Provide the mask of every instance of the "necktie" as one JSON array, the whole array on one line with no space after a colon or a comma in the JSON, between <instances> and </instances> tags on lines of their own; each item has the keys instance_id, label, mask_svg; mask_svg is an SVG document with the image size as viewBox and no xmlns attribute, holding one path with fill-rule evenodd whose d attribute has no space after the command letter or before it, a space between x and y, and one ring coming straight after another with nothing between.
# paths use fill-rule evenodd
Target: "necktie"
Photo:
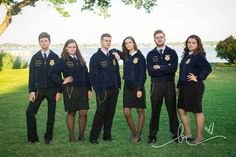
<instances>
[{"instance_id":1,"label":"necktie","mask_svg":"<svg viewBox=\"0 0 236 157\"><path fill-rule=\"evenodd\" d=\"M78 59L74 56L73 58L77 65L78 65Z\"/></svg>"},{"instance_id":2,"label":"necktie","mask_svg":"<svg viewBox=\"0 0 236 157\"><path fill-rule=\"evenodd\" d=\"M46 65L46 61L47 57L46 53L44 53L44 62Z\"/></svg>"},{"instance_id":3,"label":"necktie","mask_svg":"<svg viewBox=\"0 0 236 157\"><path fill-rule=\"evenodd\" d=\"M106 57L109 57L109 53L105 54L108 56Z\"/></svg>"},{"instance_id":4,"label":"necktie","mask_svg":"<svg viewBox=\"0 0 236 157\"><path fill-rule=\"evenodd\" d=\"M160 49L159 52L162 57L162 55L163 49Z\"/></svg>"}]
</instances>

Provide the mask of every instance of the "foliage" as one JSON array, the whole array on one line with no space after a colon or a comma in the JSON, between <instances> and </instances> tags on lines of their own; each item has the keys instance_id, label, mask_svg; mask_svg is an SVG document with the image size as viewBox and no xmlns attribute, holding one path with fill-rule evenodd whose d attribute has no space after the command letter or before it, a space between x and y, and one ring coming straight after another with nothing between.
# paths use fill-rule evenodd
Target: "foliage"
<instances>
[{"instance_id":1,"label":"foliage","mask_svg":"<svg viewBox=\"0 0 236 157\"><path fill-rule=\"evenodd\" d=\"M219 42L216 47L217 55L217 57L221 57L219 58L224 59L228 61L230 65L231 64L235 64L236 60L236 39L232 36L227 37L225 40Z\"/></svg>"}]
</instances>

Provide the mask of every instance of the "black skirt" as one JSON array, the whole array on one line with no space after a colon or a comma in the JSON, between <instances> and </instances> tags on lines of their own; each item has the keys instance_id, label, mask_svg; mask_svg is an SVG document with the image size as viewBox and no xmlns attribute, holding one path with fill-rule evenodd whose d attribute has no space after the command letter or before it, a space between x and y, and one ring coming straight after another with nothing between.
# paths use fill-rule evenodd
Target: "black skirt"
<instances>
[{"instance_id":1,"label":"black skirt","mask_svg":"<svg viewBox=\"0 0 236 157\"><path fill-rule=\"evenodd\" d=\"M178 107L179 108L183 109L187 112L199 113L203 112L202 109L202 99L204 92L205 87L203 83L191 83L193 84L180 85L179 90Z\"/></svg>"},{"instance_id":2,"label":"black skirt","mask_svg":"<svg viewBox=\"0 0 236 157\"><path fill-rule=\"evenodd\" d=\"M66 112L73 112L75 111L84 109L87 110L89 109L88 96L88 91L86 87L84 86L64 86L63 88L64 106Z\"/></svg>"},{"instance_id":3,"label":"black skirt","mask_svg":"<svg viewBox=\"0 0 236 157\"><path fill-rule=\"evenodd\" d=\"M146 107L146 94L144 89L142 92L142 96L141 98L137 98L137 86L133 83L125 81L124 85L123 100L123 108L141 108L145 109Z\"/></svg>"}]
</instances>

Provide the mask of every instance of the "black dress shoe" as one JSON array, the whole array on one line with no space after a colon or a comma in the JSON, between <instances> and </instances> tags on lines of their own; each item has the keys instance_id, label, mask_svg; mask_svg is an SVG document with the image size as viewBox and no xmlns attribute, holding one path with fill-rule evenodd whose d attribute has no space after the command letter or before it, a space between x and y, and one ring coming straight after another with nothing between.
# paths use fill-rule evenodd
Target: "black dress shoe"
<instances>
[{"instance_id":1,"label":"black dress shoe","mask_svg":"<svg viewBox=\"0 0 236 157\"><path fill-rule=\"evenodd\" d=\"M47 139L45 139L45 144L52 144L52 141Z\"/></svg>"},{"instance_id":2,"label":"black dress shoe","mask_svg":"<svg viewBox=\"0 0 236 157\"><path fill-rule=\"evenodd\" d=\"M148 142L146 143L151 144L155 144L156 142L156 138L152 139L148 139Z\"/></svg>"},{"instance_id":3,"label":"black dress shoe","mask_svg":"<svg viewBox=\"0 0 236 157\"><path fill-rule=\"evenodd\" d=\"M28 143L31 144L38 143L39 142L38 138L37 140L29 140Z\"/></svg>"},{"instance_id":4,"label":"black dress shoe","mask_svg":"<svg viewBox=\"0 0 236 157\"><path fill-rule=\"evenodd\" d=\"M91 140L89 141L93 144L99 144L99 143L95 138L95 140Z\"/></svg>"}]
</instances>

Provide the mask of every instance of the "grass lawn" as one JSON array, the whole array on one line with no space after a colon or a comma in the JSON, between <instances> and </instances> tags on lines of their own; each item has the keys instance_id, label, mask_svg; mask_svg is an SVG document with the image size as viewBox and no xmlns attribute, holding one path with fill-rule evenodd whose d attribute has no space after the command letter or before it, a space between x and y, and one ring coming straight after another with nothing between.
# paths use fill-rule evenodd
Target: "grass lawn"
<instances>
[{"instance_id":1,"label":"grass lawn","mask_svg":"<svg viewBox=\"0 0 236 157\"><path fill-rule=\"evenodd\" d=\"M78 156L76 157L97 156L101 157L120 156L128 157L137 156L145 156L149 157L154 156L163 156L167 157L176 156L186 157L193 156L211 157L215 156L222 157L236 157L236 85L235 81L236 77L236 67L213 67L213 72L205 83L206 88L204 98L203 108L205 115L205 125L209 126L213 121L215 125L213 135L211 135L204 130L204 137L207 139L219 135L226 136L226 141L222 138L216 138L196 146L191 146L184 142L181 144L172 143L164 147L156 149L147 144L148 128L150 117L150 104L149 93L150 79L146 80L147 104L145 124L142 136L142 141L136 145L129 140L130 133L122 111L122 90L120 93L116 110L116 114L113 123L113 137L117 140L116 144L102 141L97 145L93 145L88 142L89 134L91 128L93 116L95 112L96 106L94 96L90 103L90 109L88 113L88 121L85 133L86 142L76 142L72 144L68 142L68 133L65 120L66 114L61 100L57 105L56 114L56 119L54 131L54 139L52 145L45 145L43 138L46 125L46 118L47 106L46 101L43 102L37 115L37 120L38 132L40 143L34 144L27 144L26 131L26 122L25 111L28 105L28 69L20 70L8 70L0 72L0 157L17 156L32 156L36 157L55 156L61 157ZM160 121L160 129L158 133L158 141L155 145L161 145L171 140L171 135L169 132L168 118L165 106L163 104ZM192 113L191 116L193 135L195 135L195 123ZM137 123L137 115L134 109L133 116ZM76 125L76 134L78 134L78 125Z\"/></svg>"}]
</instances>

